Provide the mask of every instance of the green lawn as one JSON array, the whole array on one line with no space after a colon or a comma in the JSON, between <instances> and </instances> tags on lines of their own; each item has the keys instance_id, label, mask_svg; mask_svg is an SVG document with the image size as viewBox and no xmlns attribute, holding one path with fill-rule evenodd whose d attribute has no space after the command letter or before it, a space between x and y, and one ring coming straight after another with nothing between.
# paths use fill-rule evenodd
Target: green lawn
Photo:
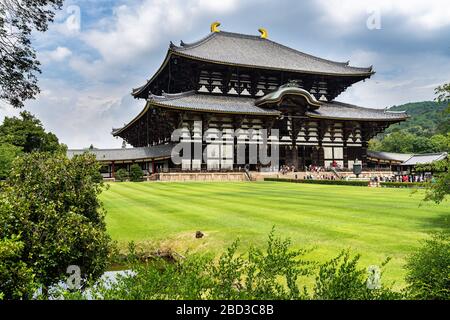
<instances>
[{"instance_id":1,"label":"green lawn","mask_svg":"<svg viewBox=\"0 0 450 320\"><path fill-rule=\"evenodd\" d=\"M279 235L291 238L295 246L315 247L310 257L320 261L335 257L341 249L348 248L363 255L361 261L365 266L381 263L387 256L393 257L385 271L385 279L396 282L396 287L402 286L404 273L402 268L405 256L414 250L429 231L449 228L450 207L448 202L440 205L424 203L419 207L423 196L422 192L413 193L409 190L342 186L308 185L278 182L232 183L114 183L101 197L107 210L107 223L110 234L122 247L132 240L141 245L149 244L172 248L180 252L210 250L218 252L239 237L242 247L264 244L273 225ZM195 239L194 234L199 229L207 235L202 239Z\"/></svg>"}]
</instances>

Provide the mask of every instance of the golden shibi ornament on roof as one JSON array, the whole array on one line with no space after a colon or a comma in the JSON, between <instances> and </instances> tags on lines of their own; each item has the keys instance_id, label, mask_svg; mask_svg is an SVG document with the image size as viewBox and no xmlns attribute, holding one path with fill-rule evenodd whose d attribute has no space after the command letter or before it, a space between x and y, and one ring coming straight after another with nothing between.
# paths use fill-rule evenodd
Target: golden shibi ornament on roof
<instances>
[{"instance_id":1,"label":"golden shibi ornament on roof","mask_svg":"<svg viewBox=\"0 0 450 320\"><path fill-rule=\"evenodd\" d=\"M211 26L211 33L219 32L221 31L217 28L222 24L220 22L216 21L212 23Z\"/></svg>"},{"instance_id":2,"label":"golden shibi ornament on roof","mask_svg":"<svg viewBox=\"0 0 450 320\"><path fill-rule=\"evenodd\" d=\"M266 29L264 28L259 28L258 31L259 31L261 35L260 37L263 39L267 39L268 35L268 33Z\"/></svg>"},{"instance_id":3,"label":"golden shibi ornament on roof","mask_svg":"<svg viewBox=\"0 0 450 320\"><path fill-rule=\"evenodd\" d=\"M211 22L210 29L211 33L215 33L220 32L220 29L218 28L221 24L220 22L216 21L212 23ZM267 39L268 37L268 33L267 29L263 28L259 28L258 31L259 31L261 35L259 36L263 39Z\"/></svg>"}]
</instances>

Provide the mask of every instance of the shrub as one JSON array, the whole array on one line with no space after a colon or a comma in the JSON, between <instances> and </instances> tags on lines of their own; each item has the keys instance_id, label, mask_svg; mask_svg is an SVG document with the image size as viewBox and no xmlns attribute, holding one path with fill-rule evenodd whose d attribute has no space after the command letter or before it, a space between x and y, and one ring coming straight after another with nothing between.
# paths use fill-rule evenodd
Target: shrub
<instances>
[{"instance_id":1,"label":"shrub","mask_svg":"<svg viewBox=\"0 0 450 320\"><path fill-rule=\"evenodd\" d=\"M21 148L15 146L11 144L5 143L0 143L0 180L6 179L8 176L12 166L13 160L22 153Z\"/></svg>"},{"instance_id":2,"label":"shrub","mask_svg":"<svg viewBox=\"0 0 450 320\"><path fill-rule=\"evenodd\" d=\"M360 186L368 186L368 181L355 181L349 180L351 181L343 180L321 180L299 179L294 179L272 178L264 178L264 181L287 182L296 183L317 184L334 185Z\"/></svg>"},{"instance_id":3,"label":"shrub","mask_svg":"<svg viewBox=\"0 0 450 320\"><path fill-rule=\"evenodd\" d=\"M143 171L139 165L137 164L133 164L130 168L130 174L129 176L131 181L135 182L139 182L143 180Z\"/></svg>"},{"instance_id":4,"label":"shrub","mask_svg":"<svg viewBox=\"0 0 450 320\"><path fill-rule=\"evenodd\" d=\"M25 248L24 242L20 240L20 237L16 236L12 236L7 239L0 239L0 300L5 299L19 299L29 297L30 294L37 289L32 268L20 259Z\"/></svg>"},{"instance_id":5,"label":"shrub","mask_svg":"<svg viewBox=\"0 0 450 320\"><path fill-rule=\"evenodd\" d=\"M146 263L138 262L135 258L143 256L131 246L130 256L134 262L131 273L119 277L114 284L103 281L90 288L90 295L96 299L192 299L255 300L280 299L284 300L297 299L397 299L403 297L386 287L369 289L367 285L367 270L356 267L360 256L351 258L348 252L343 252L336 258L320 266L315 261L306 260L305 256L310 250L292 250L290 241L275 237L273 230L269 236L265 250L252 247L246 254L237 254L238 241L234 242L217 260L212 255L193 255L171 262L159 258ZM309 293L305 286L301 285L303 277L315 275L318 265L319 270L313 292ZM66 293L62 295L67 298L84 299L79 293Z\"/></svg>"},{"instance_id":6,"label":"shrub","mask_svg":"<svg viewBox=\"0 0 450 320\"><path fill-rule=\"evenodd\" d=\"M380 186L382 187L395 188L419 188L424 187L424 184L419 182L380 182Z\"/></svg>"},{"instance_id":7,"label":"shrub","mask_svg":"<svg viewBox=\"0 0 450 320\"><path fill-rule=\"evenodd\" d=\"M425 241L420 249L416 252L409 256L406 266L407 271L406 280L408 284L408 293L411 298L418 299L423 299L430 300L435 299L450 300L450 233L446 232L433 233L431 238Z\"/></svg>"},{"instance_id":8,"label":"shrub","mask_svg":"<svg viewBox=\"0 0 450 320\"><path fill-rule=\"evenodd\" d=\"M301 258L309 251L305 250L291 250L289 240L283 240L276 238L272 232L269 236L268 244L266 250L251 248L247 255L237 253L238 241L234 242L216 261L212 255L193 255L175 262L171 262L160 258L146 263L133 263L133 276L120 276L118 281L112 286L107 283L100 283L91 289L96 298L107 299L221 299L229 300L233 299L298 299L305 298L304 292L298 288L297 280L300 276L311 275L315 265ZM135 257L141 256L133 251L130 256Z\"/></svg>"},{"instance_id":9,"label":"shrub","mask_svg":"<svg viewBox=\"0 0 450 320\"><path fill-rule=\"evenodd\" d=\"M115 179L118 181L123 182L127 180L129 176L128 171L122 168L123 169L119 169L115 174Z\"/></svg>"},{"instance_id":10,"label":"shrub","mask_svg":"<svg viewBox=\"0 0 450 320\"><path fill-rule=\"evenodd\" d=\"M70 160L63 154L31 153L15 160L10 176L0 194L0 233L4 239L2 245L8 244L8 248L16 248L8 253L10 264L2 265L2 284L16 282L17 266L24 270L31 270L35 281L43 288L44 295L50 286L67 277L66 271L69 265L78 265L81 270L80 276L84 279L97 279L106 269L110 245L110 239L106 232L104 217L105 213L98 198L103 188L102 184L95 181L98 171L98 164L94 156L88 154L76 156ZM24 290L16 291L15 286L1 286L5 298L29 298L31 293Z\"/></svg>"},{"instance_id":11,"label":"shrub","mask_svg":"<svg viewBox=\"0 0 450 320\"><path fill-rule=\"evenodd\" d=\"M374 279L373 288L368 285L368 271L358 267L360 256L356 255L352 257L348 251L342 251L337 257L321 265L315 282L313 298L321 300L377 300L400 299L401 295L392 291L390 287L382 287L381 282L381 272L378 279ZM380 265L384 267L389 260L388 259ZM379 281L378 285L374 281Z\"/></svg>"}]
</instances>

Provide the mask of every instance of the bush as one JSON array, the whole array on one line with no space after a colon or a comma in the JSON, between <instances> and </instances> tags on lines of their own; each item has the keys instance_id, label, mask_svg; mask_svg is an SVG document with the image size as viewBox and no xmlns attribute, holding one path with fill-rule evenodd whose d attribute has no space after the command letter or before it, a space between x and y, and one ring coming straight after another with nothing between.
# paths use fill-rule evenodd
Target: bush
<instances>
[{"instance_id":1,"label":"bush","mask_svg":"<svg viewBox=\"0 0 450 320\"><path fill-rule=\"evenodd\" d=\"M26 298L38 288L34 280L34 274L32 268L20 259L25 248L24 242L17 236L13 236L8 239L0 239L0 300L5 299L17 299Z\"/></svg>"},{"instance_id":2,"label":"bush","mask_svg":"<svg viewBox=\"0 0 450 320\"><path fill-rule=\"evenodd\" d=\"M122 168L123 169L119 169L115 174L115 179L118 181L123 182L127 180L129 176L128 171Z\"/></svg>"},{"instance_id":3,"label":"bush","mask_svg":"<svg viewBox=\"0 0 450 320\"><path fill-rule=\"evenodd\" d=\"M33 292L27 292L22 280L18 281L16 274L31 271L35 281L43 289L44 295L50 286L67 277L66 271L69 265L80 266L82 279L96 279L102 275L106 268L110 249L110 239L106 232L106 227L104 219L105 213L98 198L103 188L102 184L95 181L98 171L98 164L94 156L88 154L76 156L70 160L63 154L31 153L15 160L9 178L5 184L0 195L0 234L3 238L2 247L8 249L7 262L1 261L1 291L6 299L30 298Z\"/></svg>"},{"instance_id":4,"label":"bush","mask_svg":"<svg viewBox=\"0 0 450 320\"><path fill-rule=\"evenodd\" d=\"M337 257L325 263L320 266L318 275L316 278L313 296L314 299L325 300L381 300L400 299L401 295L392 291L390 287L383 287L381 284L381 272L378 279L374 278L370 286L368 282L368 271L358 267L360 256L356 254L353 258L348 251L342 251ZM388 259L380 265L384 267L389 260Z\"/></svg>"},{"instance_id":5,"label":"bush","mask_svg":"<svg viewBox=\"0 0 450 320\"><path fill-rule=\"evenodd\" d=\"M380 186L382 187L395 188L419 188L424 187L424 183L416 182L380 182Z\"/></svg>"},{"instance_id":6,"label":"bush","mask_svg":"<svg viewBox=\"0 0 450 320\"><path fill-rule=\"evenodd\" d=\"M12 166L13 160L22 153L21 148L15 146L11 144L5 143L0 143L0 180L6 179L8 176Z\"/></svg>"},{"instance_id":7,"label":"bush","mask_svg":"<svg viewBox=\"0 0 450 320\"><path fill-rule=\"evenodd\" d=\"M431 239L425 240L421 248L416 252L409 256L406 266L407 273L406 280L408 284L408 293L411 298L418 299L423 299L430 300L435 299L450 300L450 233L446 232L440 232L432 235Z\"/></svg>"},{"instance_id":8,"label":"bush","mask_svg":"<svg viewBox=\"0 0 450 320\"><path fill-rule=\"evenodd\" d=\"M130 168L130 180L134 182L139 182L143 180L143 171L139 165L137 164L133 164Z\"/></svg>"},{"instance_id":9,"label":"bush","mask_svg":"<svg viewBox=\"0 0 450 320\"><path fill-rule=\"evenodd\" d=\"M272 232L269 237L268 244L266 250L251 248L248 255L237 254L238 241L234 242L216 261L212 255L193 255L175 262L164 260L160 258L146 263L135 261L133 265L133 275L120 277L115 285L111 286L107 283L101 283L92 288L92 293L96 298L107 299L206 299L222 299L226 300L245 299L297 299L306 298L303 291L298 288L297 281L299 277L312 274L314 264L303 259L308 250L291 250L289 240L283 240L276 238ZM133 252L130 255L135 257L140 255Z\"/></svg>"},{"instance_id":10,"label":"bush","mask_svg":"<svg viewBox=\"0 0 450 320\"><path fill-rule=\"evenodd\" d=\"M272 178L264 178L264 181L287 182L296 183L317 184L332 185L360 186L364 186L367 187L369 182L367 181L358 181L336 180L321 180L299 179L294 179Z\"/></svg>"},{"instance_id":11,"label":"bush","mask_svg":"<svg viewBox=\"0 0 450 320\"><path fill-rule=\"evenodd\" d=\"M234 242L217 260L212 255L192 255L182 259L169 261L158 258L146 263L139 262L135 258L143 255L135 252L132 246L130 256L134 262L131 273L119 277L114 284L103 281L91 287L89 293L96 299L155 299L208 300L221 299L225 300L318 299L398 299L403 297L387 288L369 289L367 285L368 271L356 267L360 256L351 259L348 252L343 252L336 258L322 265L306 259L305 255L312 250L292 250L290 241L275 237L273 231L269 235L266 250L252 248L245 254L237 254L238 242ZM319 270L313 292L308 292L307 287L300 285L310 276L315 274L319 265ZM83 299L83 295L65 292L63 297L73 299Z\"/></svg>"}]
</instances>

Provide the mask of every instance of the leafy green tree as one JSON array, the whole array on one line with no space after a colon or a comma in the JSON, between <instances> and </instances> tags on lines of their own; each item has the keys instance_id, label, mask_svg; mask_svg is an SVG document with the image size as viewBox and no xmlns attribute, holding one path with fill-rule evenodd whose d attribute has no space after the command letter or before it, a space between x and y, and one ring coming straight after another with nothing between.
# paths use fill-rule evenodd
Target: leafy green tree
<instances>
[{"instance_id":1,"label":"leafy green tree","mask_svg":"<svg viewBox=\"0 0 450 320\"><path fill-rule=\"evenodd\" d=\"M8 176L11 169L13 160L22 153L20 148L8 143L0 143L0 180L6 179L7 175Z\"/></svg>"},{"instance_id":2,"label":"leafy green tree","mask_svg":"<svg viewBox=\"0 0 450 320\"><path fill-rule=\"evenodd\" d=\"M129 177L130 175L130 180L134 182L139 182L143 180L143 171L139 165L137 164L133 164L130 168L130 172Z\"/></svg>"},{"instance_id":3,"label":"leafy green tree","mask_svg":"<svg viewBox=\"0 0 450 320\"><path fill-rule=\"evenodd\" d=\"M437 95L436 101L443 103L447 102L447 107L444 112L443 116L443 120L438 125L439 130L444 133L446 132L450 132L450 83L448 83L443 85L436 88L435 92Z\"/></svg>"},{"instance_id":4,"label":"leafy green tree","mask_svg":"<svg viewBox=\"0 0 450 320\"><path fill-rule=\"evenodd\" d=\"M18 236L14 236L11 238L0 239L0 300L5 299L19 299L25 297L37 289L32 268L31 268L24 262L20 260L21 255L25 247L24 241L23 243Z\"/></svg>"},{"instance_id":5,"label":"leafy green tree","mask_svg":"<svg viewBox=\"0 0 450 320\"><path fill-rule=\"evenodd\" d=\"M37 151L52 152L65 151L66 149L65 145L60 145L57 137L53 133L45 131L40 120L30 113L26 111L20 112L20 118L16 117L5 117L3 124L0 127L0 143L8 143L21 148L26 153Z\"/></svg>"},{"instance_id":6,"label":"leafy green tree","mask_svg":"<svg viewBox=\"0 0 450 320\"><path fill-rule=\"evenodd\" d=\"M436 100L441 102L444 101L449 101L449 105L450 103L450 83L447 83L440 86L438 86L435 90L435 94L436 92L437 96Z\"/></svg>"},{"instance_id":7,"label":"leafy green tree","mask_svg":"<svg viewBox=\"0 0 450 320\"><path fill-rule=\"evenodd\" d=\"M407 289L410 297L416 299L435 300L433 299L450 300L450 233L446 232L434 233L431 238L425 241L420 249L413 254L409 256L406 266L407 273L406 278L408 285Z\"/></svg>"},{"instance_id":8,"label":"leafy green tree","mask_svg":"<svg viewBox=\"0 0 450 320\"><path fill-rule=\"evenodd\" d=\"M394 132L386 136L381 142L381 151L391 152L404 153L409 153L413 151L412 148L415 137L413 134L409 133L398 132Z\"/></svg>"},{"instance_id":9,"label":"leafy green tree","mask_svg":"<svg viewBox=\"0 0 450 320\"><path fill-rule=\"evenodd\" d=\"M383 151L382 148L383 146L380 140L376 138L372 138L374 139L369 140L368 147L369 150L376 151Z\"/></svg>"},{"instance_id":10,"label":"leafy green tree","mask_svg":"<svg viewBox=\"0 0 450 320\"><path fill-rule=\"evenodd\" d=\"M417 171L433 172L433 179L426 184L426 190L425 201L433 201L436 203L440 203L445 200L450 193L450 158L448 158L443 160L434 162L430 164L426 164L418 165L416 168Z\"/></svg>"},{"instance_id":11,"label":"leafy green tree","mask_svg":"<svg viewBox=\"0 0 450 320\"><path fill-rule=\"evenodd\" d=\"M430 138L430 142L432 143L434 151L437 152L450 152L450 132L446 135L442 134L438 134L433 136Z\"/></svg>"},{"instance_id":12,"label":"leafy green tree","mask_svg":"<svg viewBox=\"0 0 450 320\"><path fill-rule=\"evenodd\" d=\"M31 44L31 37L33 31L45 32L48 28L48 24L53 21L54 11L61 8L64 0L41 0L37 1L3 0L0 3L0 99L6 101L14 107L22 107L25 100L34 98L39 92L36 73L40 73L39 65L40 64L36 57L36 53Z\"/></svg>"},{"instance_id":13,"label":"leafy green tree","mask_svg":"<svg viewBox=\"0 0 450 320\"><path fill-rule=\"evenodd\" d=\"M105 271L112 242L106 232L105 212L97 196L102 192L103 184L97 180L99 165L93 155L85 154L69 159L64 154L33 153L17 158L14 162L9 178L3 187L0 196L0 234L5 239L19 239L20 247L9 255L15 263L22 262L24 268L31 269L35 280L42 287L45 294L50 286L68 277L66 273L68 266L75 265L80 267L82 280L97 279ZM4 297L9 298L29 298L31 293L13 291L16 286L2 287ZM15 281L16 269L7 267L2 276L11 282Z\"/></svg>"},{"instance_id":14,"label":"leafy green tree","mask_svg":"<svg viewBox=\"0 0 450 320\"><path fill-rule=\"evenodd\" d=\"M434 146L432 142L429 138L423 136L419 136L413 135L412 138L410 150L414 153L427 153L435 151Z\"/></svg>"},{"instance_id":15,"label":"leafy green tree","mask_svg":"<svg viewBox=\"0 0 450 320\"><path fill-rule=\"evenodd\" d=\"M129 177L128 171L122 168L115 173L115 179L118 181L122 182L126 181Z\"/></svg>"},{"instance_id":16,"label":"leafy green tree","mask_svg":"<svg viewBox=\"0 0 450 320\"><path fill-rule=\"evenodd\" d=\"M435 135L430 138L423 136L419 136L409 132L406 130L402 130L393 132L385 136L381 141L377 139L372 139L369 143L369 150L402 153L426 153L444 151L448 150L448 137L441 134Z\"/></svg>"}]
</instances>

